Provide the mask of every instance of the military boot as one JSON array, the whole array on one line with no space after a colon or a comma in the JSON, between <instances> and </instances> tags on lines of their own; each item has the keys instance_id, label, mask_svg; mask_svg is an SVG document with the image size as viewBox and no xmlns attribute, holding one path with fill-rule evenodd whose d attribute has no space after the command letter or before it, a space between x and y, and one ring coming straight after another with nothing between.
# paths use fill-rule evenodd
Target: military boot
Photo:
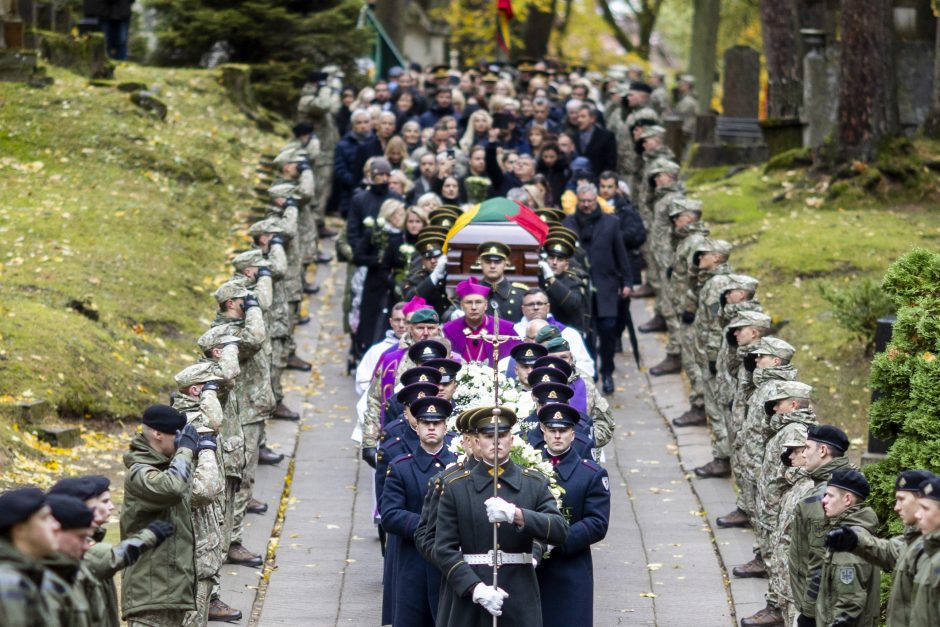
<instances>
[{"instance_id":1,"label":"military boot","mask_svg":"<svg viewBox=\"0 0 940 627\"><path fill-rule=\"evenodd\" d=\"M680 355L668 355L658 364L649 369L649 373L654 376L658 376L677 373L681 372L682 366Z\"/></svg>"},{"instance_id":2,"label":"military boot","mask_svg":"<svg viewBox=\"0 0 940 627\"><path fill-rule=\"evenodd\" d=\"M242 612L226 604L218 598L214 598L210 603L208 611L208 621L231 622L242 620Z\"/></svg>"},{"instance_id":3,"label":"military boot","mask_svg":"<svg viewBox=\"0 0 940 627\"><path fill-rule=\"evenodd\" d=\"M256 514L265 514L268 510L268 505L253 498L249 502L246 509L247 513Z\"/></svg>"},{"instance_id":4,"label":"military boot","mask_svg":"<svg viewBox=\"0 0 940 627\"><path fill-rule=\"evenodd\" d=\"M767 578L767 571L763 559L758 555L748 563L736 566L732 569L732 573L735 577L742 578Z\"/></svg>"},{"instance_id":5,"label":"military boot","mask_svg":"<svg viewBox=\"0 0 940 627\"><path fill-rule=\"evenodd\" d=\"M252 553L239 543L233 543L230 546L227 556L226 563L254 567L260 567L264 561L261 556Z\"/></svg>"},{"instance_id":6,"label":"military boot","mask_svg":"<svg viewBox=\"0 0 940 627\"><path fill-rule=\"evenodd\" d=\"M730 476L731 470L730 460L727 458L715 458L710 462L694 469L694 473L700 478L722 478Z\"/></svg>"},{"instance_id":7,"label":"military boot","mask_svg":"<svg viewBox=\"0 0 940 627\"><path fill-rule=\"evenodd\" d=\"M631 297L638 298L647 298L655 296L655 290L649 285L644 283L640 287L633 289L631 293Z\"/></svg>"},{"instance_id":8,"label":"military boot","mask_svg":"<svg viewBox=\"0 0 940 627\"><path fill-rule=\"evenodd\" d=\"M785 623L783 615L781 610L775 606L768 604L765 608L752 615L741 620L741 627L783 627Z\"/></svg>"},{"instance_id":9,"label":"military boot","mask_svg":"<svg viewBox=\"0 0 940 627\"><path fill-rule=\"evenodd\" d=\"M751 526L748 514L739 508L736 508L734 511L724 516L716 518L716 522L718 526L723 528L740 527L749 527Z\"/></svg>"},{"instance_id":10,"label":"military boot","mask_svg":"<svg viewBox=\"0 0 940 627\"><path fill-rule=\"evenodd\" d=\"M284 455L276 452L265 446L259 447L259 459L258 461L259 465L275 465L284 459Z\"/></svg>"},{"instance_id":11,"label":"military boot","mask_svg":"<svg viewBox=\"0 0 940 627\"><path fill-rule=\"evenodd\" d=\"M271 418L282 420L295 421L299 420L300 416L299 413L292 411L281 402L279 402Z\"/></svg>"},{"instance_id":12,"label":"military boot","mask_svg":"<svg viewBox=\"0 0 940 627\"><path fill-rule=\"evenodd\" d=\"M667 330L666 320L660 315L658 314L651 319L637 328L642 333L663 332Z\"/></svg>"},{"instance_id":13,"label":"military boot","mask_svg":"<svg viewBox=\"0 0 940 627\"><path fill-rule=\"evenodd\" d=\"M672 421L673 425L677 427L702 426L707 425L707 416L704 408L692 407L680 416Z\"/></svg>"},{"instance_id":14,"label":"military boot","mask_svg":"<svg viewBox=\"0 0 940 627\"><path fill-rule=\"evenodd\" d=\"M303 371L306 372L312 370L312 365L308 362L299 358L296 354L292 353L288 358L286 369L291 370Z\"/></svg>"}]
</instances>

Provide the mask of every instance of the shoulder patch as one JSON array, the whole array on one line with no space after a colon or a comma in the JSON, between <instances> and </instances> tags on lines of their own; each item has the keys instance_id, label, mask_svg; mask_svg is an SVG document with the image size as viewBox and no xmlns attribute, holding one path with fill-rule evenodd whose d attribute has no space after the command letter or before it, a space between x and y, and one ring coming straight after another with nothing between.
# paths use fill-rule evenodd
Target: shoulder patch
<instances>
[{"instance_id":1,"label":"shoulder patch","mask_svg":"<svg viewBox=\"0 0 940 627\"><path fill-rule=\"evenodd\" d=\"M471 473L468 471L464 471L462 472L458 472L447 476L444 480L448 485L457 481L464 478L469 477Z\"/></svg>"},{"instance_id":2,"label":"shoulder patch","mask_svg":"<svg viewBox=\"0 0 940 627\"><path fill-rule=\"evenodd\" d=\"M512 286L521 290L526 291L531 287L521 282L512 282L511 284Z\"/></svg>"},{"instance_id":3,"label":"shoulder patch","mask_svg":"<svg viewBox=\"0 0 940 627\"><path fill-rule=\"evenodd\" d=\"M839 568L839 579L842 584L847 585L852 584L855 578L855 568L851 566L845 566Z\"/></svg>"}]
</instances>

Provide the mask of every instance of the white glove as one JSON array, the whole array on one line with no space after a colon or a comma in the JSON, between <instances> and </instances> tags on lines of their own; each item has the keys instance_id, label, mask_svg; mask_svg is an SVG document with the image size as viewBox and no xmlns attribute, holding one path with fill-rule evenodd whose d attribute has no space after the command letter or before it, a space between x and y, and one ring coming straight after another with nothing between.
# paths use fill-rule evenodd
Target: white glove
<instances>
[{"instance_id":1,"label":"white glove","mask_svg":"<svg viewBox=\"0 0 940 627\"><path fill-rule=\"evenodd\" d=\"M494 523L510 523L513 521L516 508L514 504L510 503L499 497L491 497L484 502L486 509L489 522Z\"/></svg>"},{"instance_id":2,"label":"white glove","mask_svg":"<svg viewBox=\"0 0 940 627\"><path fill-rule=\"evenodd\" d=\"M508 593L501 589L481 583L474 588L472 595L473 602L479 604L493 616L501 616L501 607L504 599L508 597Z\"/></svg>"},{"instance_id":3,"label":"white glove","mask_svg":"<svg viewBox=\"0 0 940 627\"><path fill-rule=\"evenodd\" d=\"M433 270L430 275L431 282L436 285L446 276L447 255L442 254L438 259Z\"/></svg>"},{"instance_id":4,"label":"white glove","mask_svg":"<svg viewBox=\"0 0 940 627\"><path fill-rule=\"evenodd\" d=\"M545 260L541 260L538 262L538 266L544 279L548 280L554 277L555 275L550 266Z\"/></svg>"}]
</instances>

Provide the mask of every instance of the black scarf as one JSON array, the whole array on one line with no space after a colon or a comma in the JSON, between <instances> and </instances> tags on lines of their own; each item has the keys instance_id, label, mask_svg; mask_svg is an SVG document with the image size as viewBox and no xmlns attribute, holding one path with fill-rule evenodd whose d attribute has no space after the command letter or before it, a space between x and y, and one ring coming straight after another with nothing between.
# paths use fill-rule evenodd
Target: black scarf
<instances>
[{"instance_id":1,"label":"black scarf","mask_svg":"<svg viewBox=\"0 0 940 627\"><path fill-rule=\"evenodd\" d=\"M579 232L579 238L582 244L586 247L590 244L593 238L594 229L602 214L600 207L598 207L591 213L583 213L580 209L575 212L575 220L577 224Z\"/></svg>"}]
</instances>

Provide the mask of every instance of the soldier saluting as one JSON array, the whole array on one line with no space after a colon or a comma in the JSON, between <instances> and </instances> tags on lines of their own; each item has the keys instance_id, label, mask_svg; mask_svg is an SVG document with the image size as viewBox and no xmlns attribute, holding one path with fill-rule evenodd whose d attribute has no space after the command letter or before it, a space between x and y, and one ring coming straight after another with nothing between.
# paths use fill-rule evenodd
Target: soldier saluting
<instances>
[{"instance_id":1,"label":"soldier saluting","mask_svg":"<svg viewBox=\"0 0 940 627\"><path fill-rule=\"evenodd\" d=\"M453 627L489 625L492 615L505 617L506 624L516 627L541 627L542 621L535 567L544 549L543 543L560 547L568 535L568 523L560 513L546 477L537 471L519 468L509 457L512 438L511 428L518 419L510 409L500 407L482 409L470 419L472 429L477 430L481 462L472 468L446 477L439 500L434 556L446 582L436 623ZM494 555L492 526L487 523L497 523L498 554ZM497 586L493 585L493 558L498 558L499 567ZM494 497L493 480L500 496Z\"/></svg>"}]
</instances>

